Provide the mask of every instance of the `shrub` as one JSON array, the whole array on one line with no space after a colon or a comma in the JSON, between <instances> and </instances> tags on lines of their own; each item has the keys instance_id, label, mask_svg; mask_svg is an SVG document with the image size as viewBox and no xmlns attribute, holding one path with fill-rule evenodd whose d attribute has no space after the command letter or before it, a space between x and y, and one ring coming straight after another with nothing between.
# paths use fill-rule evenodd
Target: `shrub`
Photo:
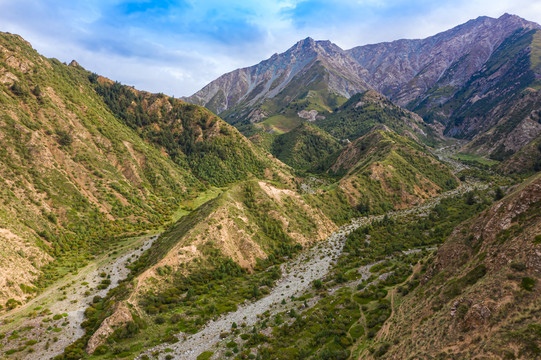
<instances>
[{"instance_id":1,"label":"shrub","mask_svg":"<svg viewBox=\"0 0 541 360\"><path fill-rule=\"evenodd\" d=\"M214 353L211 351L206 351L197 356L197 360L206 360L210 359L210 358Z\"/></svg>"},{"instance_id":2,"label":"shrub","mask_svg":"<svg viewBox=\"0 0 541 360\"><path fill-rule=\"evenodd\" d=\"M520 262L515 262L515 261L510 264L510 266L511 268L517 271L524 271L526 269L526 265L524 263Z\"/></svg>"},{"instance_id":3,"label":"shrub","mask_svg":"<svg viewBox=\"0 0 541 360\"><path fill-rule=\"evenodd\" d=\"M535 285L536 281L535 279L528 277L523 277L521 282L520 287L528 291L532 291Z\"/></svg>"},{"instance_id":4,"label":"shrub","mask_svg":"<svg viewBox=\"0 0 541 360\"><path fill-rule=\"evenodd\" d=\"M107 353L108 351L108 346L106 345L100 345L95 349L94 354L99 355L103 355Z\"/></svg>"},{"instance_id":5,"label":"shrub","mask_svg":"<svg viewBox=\"0 0 541 360\"><path fill-rule=\"evenodd\" d=\"M69 146L72 144L73 140L71 134L64 130L57 130L56 133L58 137L57 142L62 146Z\"/></svg>"},{"instance_id":6,"label":"shrub","mask_svg":"<svg viewBox=\"0 0 541 360\"><path fill-rule=\"evenodd\" d=\"M390 347L390 344L388 343L384 343L375 351L374 356L375 357L377 358L382 356L387 352Z\"/></svg>"}]
</instances>

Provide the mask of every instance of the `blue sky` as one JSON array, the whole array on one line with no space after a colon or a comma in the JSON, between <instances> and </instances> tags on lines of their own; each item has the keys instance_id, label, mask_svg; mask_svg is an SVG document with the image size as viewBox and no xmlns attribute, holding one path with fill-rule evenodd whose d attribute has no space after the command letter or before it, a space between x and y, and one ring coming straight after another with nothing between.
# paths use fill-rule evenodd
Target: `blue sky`
<instances>
[{"instance_id":1,"label":"blue sky","mask_svg":"<svg viewBox=\"0 0 541 360\"><path fill-rule=\"evenodd\" d=\"M190 95L223 73L255 64L277 52L283 52L297 41L308 36L318 40L331 40L345 49L360 45L404 38L424 38L482 15L497 17L507 12L541 23L541 1L535 0L262 0L255 1L245 0L162 0L158 1L136 0L55 0L0 0L0 31L20 34L42 54L67 62L75 59L87 69L140 89L177 96Z\"/></svg>"}]
</instances>

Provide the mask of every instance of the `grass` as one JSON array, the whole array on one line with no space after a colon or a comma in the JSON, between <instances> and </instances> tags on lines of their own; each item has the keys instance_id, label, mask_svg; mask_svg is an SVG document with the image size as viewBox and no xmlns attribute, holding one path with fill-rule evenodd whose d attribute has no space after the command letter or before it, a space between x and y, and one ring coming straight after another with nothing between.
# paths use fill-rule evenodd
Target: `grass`
<instances>
[{"instance_id":1,"label":"grass","mask_svg":"<svg viewBox=\"0 0 541 360\"><path fill-rule=\"evenodd\" d=\"M181 201L179 207L176 212L175 211L171 217L171 221L176 222L182 217L189 214L198 208L205 203L215 198L220 195L223 191L222 189L215 187L210 187L209 189L198 194L193 198L191 198Z\"/></svg>"},{"instance_id":2,"label":"grass","mask_svg":"<svg viewBox=\"0 0 541 360\"><path fill-rule=\"evenodd\" d=\"M499 161L491 159L485 158L483 155L466 154L459 153L451 157L453 158L464 161L470 161L477 162L481 164L490 166L495 165L500 163Z\"/></svg>"},{"instance_id":3,"label":"grass","mask_svg":"<svg viewBox=\"0 0 541 360\"><path fill-rule=\"evenodd\" d=\"M273 131L277 134L282 134L290 131L300 125L304 121L297 116L274 115L260 123L265 129L267 131Z\"/></svg>"},{"instance_id":4,"label":"grass","mask_svg":"<svg viewBox=\"0 0 541 360\"><path fill-rule=\"evenodd\" d=\"M537 31L533 36L533 38L530 46L531 48L530 60L531 62L531 67L534 71L538 71L541 67L541 31Z\"/></svg>"}]
</instances>

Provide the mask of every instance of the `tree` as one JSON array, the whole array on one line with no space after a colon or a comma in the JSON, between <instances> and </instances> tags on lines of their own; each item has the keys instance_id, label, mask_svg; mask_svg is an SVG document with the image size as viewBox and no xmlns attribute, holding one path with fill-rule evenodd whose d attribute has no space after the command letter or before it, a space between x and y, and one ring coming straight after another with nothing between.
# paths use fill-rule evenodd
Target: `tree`
<instances>
[{"instance_id":1,"label":"tree","mask_svg":"<svg viewBox=\"0 0 541 360\"><path fill-rule=\"evenodd\" d=\"M497 187L496 190L494 197L495 200L497 201L501 199L505 196L505 193L501 187Z\"/></svg>"}]
</instances>

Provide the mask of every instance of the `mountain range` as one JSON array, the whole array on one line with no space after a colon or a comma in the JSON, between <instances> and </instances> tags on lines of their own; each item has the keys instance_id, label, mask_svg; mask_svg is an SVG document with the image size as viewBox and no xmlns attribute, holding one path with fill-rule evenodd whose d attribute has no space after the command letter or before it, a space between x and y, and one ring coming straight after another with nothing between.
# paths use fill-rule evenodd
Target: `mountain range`
<instances>
[{"instance_id":1,"label":"mountain range","mask_svg":"<svg viewBox=\"0 0 541 360\"><path fill-rule=\"evenodd\" d=\"M541 221L541 26L507 13L499 18L481 17L429 38L360 46L346 51L329 41L304 40L258 64L223 75L192 96L181 100L136 89L86 70L75 61L68 64L42 56L21 36L0 32L0 359L17 359L293 359L469 359L473 358L534 359L541 356Z\"/></svg>"},{"instance_id":2,"label":"mountain range","mask_svg":"<svg viewBox=\"0 0 541 360\"><path fill-rule=\"evenodd\" d=\"M539 136L541 129L535 108L541 74L541 25L505 13L499 18L481 17L425 39L407 40L360 46L345 51L330 41L316 41L310 38L302 40L282 54L276 54L256 65L224 74L185 100L208 108L246 133L253 131L253 123L259 129L288 131L302 121L328 117L351 96L367 90L374 90L382 94L395 104L415 112L445 136L476 140L463 151L484 155L499 160L506 159ZM514 104L519 101L522 110L518 112ZM517 138L521 138L520 143L513 142ZM497 132L497 139L491 135Z\"/></svg>"}]
</instances>

